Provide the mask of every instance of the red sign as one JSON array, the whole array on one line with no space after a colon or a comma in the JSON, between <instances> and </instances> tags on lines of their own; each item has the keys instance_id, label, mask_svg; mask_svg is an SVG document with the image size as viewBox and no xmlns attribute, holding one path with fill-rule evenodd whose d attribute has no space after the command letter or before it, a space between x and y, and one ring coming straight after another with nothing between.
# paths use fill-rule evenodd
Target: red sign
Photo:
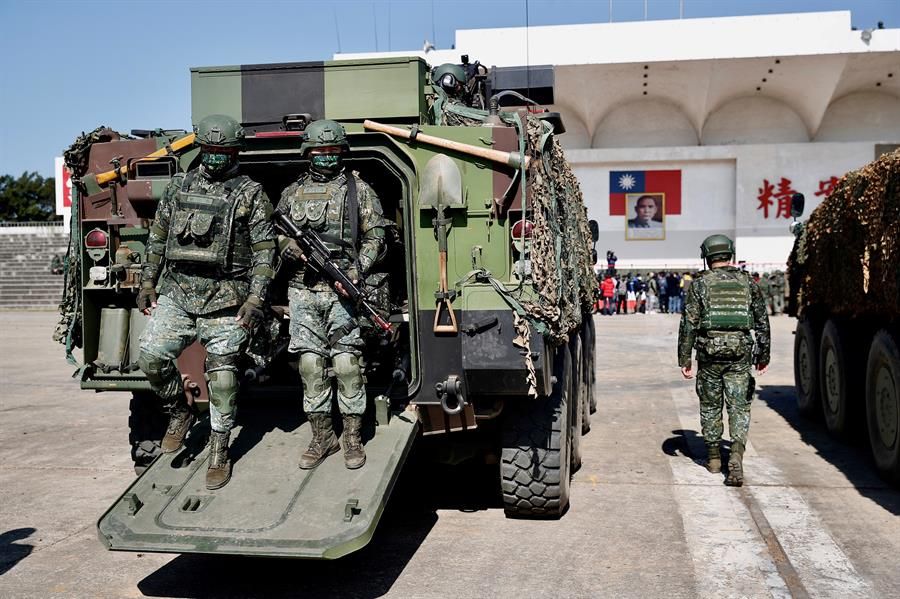
<instances>
[{"instance_id":1,"label":"red sign","mask_svg":"<svg viewBox=\"0 0 900 599\"><path fill-rule=\"evenodd\" d=\"M72 202L72 189L71 176L69 170L64 166L62 170L62 203L65 208L71 208Z\"/></svg>"}]
</instances>

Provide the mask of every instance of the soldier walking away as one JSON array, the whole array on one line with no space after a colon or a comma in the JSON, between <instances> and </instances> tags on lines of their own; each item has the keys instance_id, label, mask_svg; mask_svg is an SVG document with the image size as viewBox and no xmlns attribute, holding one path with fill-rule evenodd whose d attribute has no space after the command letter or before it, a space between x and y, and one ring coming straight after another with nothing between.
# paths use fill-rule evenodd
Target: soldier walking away
<instances>
[{"instance_id":1,"label":"soldier walking away","mask_svg":"<svg viewBox=\"0 0 900 599\"><path fill-rule=\"evenodd\" d=\"M755 365L758 376L767 372L770 355L770 331L765 301L759 288L746 273L730 264L735 254L733 241L724 235L712 235L701 243L701 257L710 268L696 275L690 286L681 318L678 341L678 361L684 379L693 378L692 350L696 348L698 365L696 388L700 403L701 428L708 454L707 469L714 474L721 471L720 443L723 431L722 413L723 399L728 412L729 430L732 443L728 465L727 485L740 487L743 483L742 461L750 420L750 405L755 386L750 366Z\"/></svg>"},{"instance_id":2,"label":"soldier walking away","mask_svg":"<svg viewBox=\"0 0 900 599\"><path fill-rule=\"evenodd\" d=\"M786 281L784 271L777 270L769 275L768 280L771 299L771 315L778 315L782 314L784 310L785 294Z\"/></svg>"},{"instance_id":3,"label":"soldier walking away","mask_svg":"<svg viewBox=\"0 0 900 599\"><path fill-rule=\"evenodd\" d=\"M271 222L271 204L260 185L238 172L238 154L244 134L236 120L222 114L202 118L195 131L200 148L200 166L184 174L175 175L163 194L150 230L142 268L142 284L137 299L138 309L152 315L140 340L139 366L171 416L161 447L164 453L177 452L195 419L184 397L182 378L174 360L197 338L207 350L205 369L209 387L211 428L206 488L219 489L231 479L231 465L228 455L229 436L233 426L238 385L238 361L246 347L251 329L263 318L261 308L274 273L275 237Z\"/></svg>"},{"instance_id":4,"label":"soldier walking away","mask_svg":"<svg viewBox=\"0 0 900 599\"><path fill-rule=\"evenodd\" d=\"M340 285L332 282L305 265L305 258L295 240L286 237L278 239L282 256L290 269L289 296L291 315L289 351L300 353L300 371L303 384L303 406L312 427L313 436L309 446L300 458L299 467L305 469L315 468L327 457L341 449L332 426L332 390L331 371L337 383L337 401L343 422L342 442L346 468L354 469L362 466L366 459L361 437L362 420L366 405L366 394L361 367L362 339L356 309ZM313 229L329 247L343 270L354 280L364 279L382 256L385 235L381 204L374 191L354 173L345 170L342 157L349 147L343 127L335 121L320 119L307 127L301 153L309 159L309 172L285 189L278 206L300 229Z\"/></svg>"}]
</instances>

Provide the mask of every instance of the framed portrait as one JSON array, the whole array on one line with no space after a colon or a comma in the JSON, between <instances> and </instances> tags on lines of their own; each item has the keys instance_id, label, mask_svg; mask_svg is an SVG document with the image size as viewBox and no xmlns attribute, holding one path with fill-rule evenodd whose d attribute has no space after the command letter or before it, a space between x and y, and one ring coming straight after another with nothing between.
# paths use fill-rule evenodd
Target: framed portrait
<instances>
[{"instance_id":1,"label":"framed portrait","mask_svg":"<svg viewBox=\"0 0 900 599\"><path fill-rule=\"evenodd\" d=\"M626 241L665 240L665 193L657 192L653 193L626 193L625 236Z\"/></svg>"}]
</instances>

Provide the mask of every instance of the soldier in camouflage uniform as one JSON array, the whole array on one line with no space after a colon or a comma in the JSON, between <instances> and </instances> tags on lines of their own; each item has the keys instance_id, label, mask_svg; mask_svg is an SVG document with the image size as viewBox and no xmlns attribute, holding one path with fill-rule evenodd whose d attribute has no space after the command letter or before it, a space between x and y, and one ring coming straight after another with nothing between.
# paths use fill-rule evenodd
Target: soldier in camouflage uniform
<instances>
[{"instance_id":1,"label":"soldier in camouflage uniform","mask_svg":"<svg viewBox=\"0 0 900 599\"><path fill-rule=\"evenodd\" d=\"M365 464L365 454L361 439L361 424L366 405L366 393L361 367L362 341L356 306L352 304L341 287L305 266L305 259L294 239L281 238L279 244L283 257L290 267L289 298L291 315L289 351L300 353L300 371L303 383L303 405L313 431L312 442L300 458L299 466L304 469L315 468L328 456L338 451L340 446L332 427L332 390L331 371L337 383L337 402L343 421L343 442L345 465L352 470ZM290 217L300 229L309 228L317 232L352 280L364 279L381 257L385 235L381 204L374 191L354 173L344 169L342 157L349 147L343 127L335 121L323 120L309 124L301 152L309 158L310 171L284 190L277 209Z\"/></svg>"},{"instance_id":2,"label":"soldier in camouflage uniform","mask_svg":"<svg viewBox=\"0 0 900 599\"><path fill-rule=\"evenodd\" d=\"M432 118L435 124L453 126L477 126L483 123L483 112L473 112L466 100L466 90L467 76L463 67L449 62L435 67L432 73L433 87L436 97L431 108Z\"/></svg>"},{"instance_id":3,"label":"soldier in camouflage uniform","mask_svg":"<svg viewBox=\"0 0 900 599\"><path fill-rule=\"evenodd\" d=\"M769 275L768 280L771 300L770 303L772 315L778 315L782 314L784 310L785 288L786 284L784 271L777 270Z\"/></svg>"},{"instance_id":4,"label":"soldier in camouflage uniform","mask_svg":"<svg viewBox=\"0 0 900 599\"><path fill-rule=\"evenodd\" d=\"M206 486L210 489L222 488L231 478L231 466L227 450L234 419L239 358L248 343L249 332L262 318L261 307L274 274L275 236L270 220L272 205L259 184L238 173L238 152L244 135L238 123L225 115L204 117L195 131L201 148L201 166L185 174L177 174L165 190L149 233L142 269L142 281L137 307L152 316L141 338L139 365L170 414L170 422L161 447L166 454L178 450L195 419L184 398L182 378L174 361L196 338L205 346L211 429Z\"/></svg>"},{"instance_id":5,"label":"soldier in camouflage uniform","mask_svg":"<svg viewBox=\"0 0 900 599\"><path fill-rule=\"evenodd\" d=\"M701 256L710 268L694 277L687 296L680 324L678 343L678 362L685 379L693 378L692 350L696 348L698 365L696 389L700 402L701 429L708 451L707 469L711 472L721 472L720 442L723 431L722 413L723 399L728 411L730 437L732 442L726 484L737 487L743 484L742 460L750 421L750 404L756 384L750 370L754 364L759 375L767 372L770 352L770 331L765 301L759 288L746 273L730 264L734 254L734 243L725 235L712 235L701 244Z\"/></svg>"}]
</instances>

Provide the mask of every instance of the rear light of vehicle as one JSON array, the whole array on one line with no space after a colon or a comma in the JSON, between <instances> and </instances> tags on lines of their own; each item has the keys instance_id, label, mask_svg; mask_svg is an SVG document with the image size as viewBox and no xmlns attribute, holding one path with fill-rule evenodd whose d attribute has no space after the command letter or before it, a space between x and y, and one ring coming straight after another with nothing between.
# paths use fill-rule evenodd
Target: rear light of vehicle
<instances>
[{"instance_id":1,"label":"rear light of vehicle","mask_svg":"<svg viewBox=\"0 0 900 599\"><path fill-rule=\"evenodd\" d=\"M89 249L95 249L106 248L108 244L108 240L106 232L100 229L93 229L85 236L85 247Z\"/></svg>"},{"instance_id":2,"label":"rear light of vehicle","mask_svg":"<svg viewBox=\"0 0 900 599\"><path fill-rule=\"evenodd\" d=\"M531 221L525 220L519 220L511 226L511 242L517 251L521 252L525 249L525 244L530 241L533 233L534 225Z\"/></svg>"}]
</instances>

